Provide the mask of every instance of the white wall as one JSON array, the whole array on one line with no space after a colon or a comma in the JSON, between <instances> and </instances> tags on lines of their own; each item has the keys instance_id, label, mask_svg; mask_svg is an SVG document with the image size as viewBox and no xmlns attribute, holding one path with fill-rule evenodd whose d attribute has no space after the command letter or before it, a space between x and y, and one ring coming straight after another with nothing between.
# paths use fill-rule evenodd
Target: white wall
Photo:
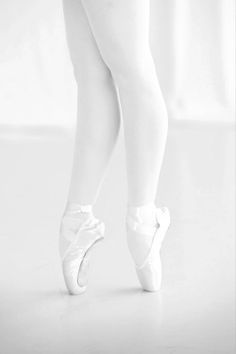
<instances>
[{"instance_id":1,"label":"white wall","mask_svg":"<svg viewBox=\"0 0 236 354\"><path fill-rule=\"evenodd\" d=\"M0 63L0 123L7 124L57 125L70 124L75 118L75 92L76 88L73 76L66 45L61 1L55 0L24 0L20 1L14 0L0 2L0 30L1 34L0 45L1 50Z\"/></svg>"},{"instance_id":2,"label":"white wall","mask_svg":"<svg viewBox=\"0 0 236 354\"><path fill-rule=\"evenodd\" d=\"M151 0L151 43L159 77L171 119L182 120L216 122L231 123L234 119L233 115L234 53L234 0ZM71 126L75 123L76 105L76 88L66 44L62 8L62 2L58 0L11 0L5 1L1 0L0 7L0 124L23 125L62 125Z\"/></svg>"}]
</instances>

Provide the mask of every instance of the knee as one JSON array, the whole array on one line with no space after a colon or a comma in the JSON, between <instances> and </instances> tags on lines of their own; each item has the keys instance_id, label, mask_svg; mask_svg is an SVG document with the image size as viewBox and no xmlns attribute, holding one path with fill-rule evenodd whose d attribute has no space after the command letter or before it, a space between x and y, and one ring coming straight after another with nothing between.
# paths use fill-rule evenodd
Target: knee
<instances>
[{"instance_id":1,"label":"knee","mask_svg":"<svg viewBox=\"0 0 236 354\"><path fill-rule=\"evenodd\" d=\"M74 77L78 86L84 89L87 87L93 86L106 86L110 87L113 81L113 78L109 69L109 68L104 65L99 65L87 62L75 61L74 62L72 67L73 71Z\"/></svg>"},{"instance_id":2,"label":"knee","mask_svg":"<svg viewBox=\"0 0 236 354\"><path fill-rule=\"evenodd\" d=\"M124 48L118 48L109 56L108 65L113 77L118 86L129 88L133 90L138 89L145 89L150 90L152 85L155 81L155 68L152 56L150 51L133 50L133 51L122 49Z\"/></svg>"}]
</instances>

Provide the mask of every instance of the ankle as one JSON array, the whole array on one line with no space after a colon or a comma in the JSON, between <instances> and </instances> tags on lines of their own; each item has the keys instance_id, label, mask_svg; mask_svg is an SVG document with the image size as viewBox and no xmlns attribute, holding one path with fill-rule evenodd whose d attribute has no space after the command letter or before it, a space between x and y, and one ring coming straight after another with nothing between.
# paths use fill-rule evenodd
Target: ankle
<instances>
[{"instance_id":1,"label":"ankle","mask_svg":"<svg viewBox=\"0 0 236 354\"><path fill-rule=\"evenodd\" d=\"M85 204L73 202L68 201L65 208L65 212L71 213L82 212L92 212L93 206L92 204Z\"/></svg>"},{"instance_id":2,"label":"ankle","mask_svg":"<svg viewBox=\"0 0 236 354\"><path fill-rule=\"evenodd\" d=\"M93 205L91 204L82 204L68 201L64 210L63 215L64 216L69 216L76 217L85 214L92 214L93 210Z\"/></svg>"},{"instance_id":3,"label":"ankle","mask_svg":"<svg viewBox=\"0 0 236 354\"><path fill-rule=\"evenodd\" d=\"M137 222L151 224L155 224L156 220L156 211L157 207L154 201L149 203L147 203L139 205L134 205L128 204L127 207L127 211L126 216L127 218L130 217L136 220Z\"/></svg>"},{"instance_id":4,"label":"ankle","mask_svg":"<svg viewBox=\"0 0 236 354\"><path fill-rule=\"evenodd\" d=\"M67 203L66 207L65 208L61 217L61 223L66 229L77 230L83 225L86 225L92 221L90 220L94 220L94 216L92 208L92 205L85 204L71 203Z\"/></svg>"}]
</instances>

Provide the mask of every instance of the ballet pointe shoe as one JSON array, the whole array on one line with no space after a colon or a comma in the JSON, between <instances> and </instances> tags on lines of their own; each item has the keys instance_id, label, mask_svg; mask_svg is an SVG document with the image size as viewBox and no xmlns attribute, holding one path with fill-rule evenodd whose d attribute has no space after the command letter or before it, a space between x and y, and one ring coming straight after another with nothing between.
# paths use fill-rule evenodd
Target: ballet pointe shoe
<instances>
[{"instance_id":1,"label":"ballet pointe shoe","mask_svg":"<svg viewBox=\"0 0 236 354\"><path fill-rule=\"evenodd\" d=\"M65 284L70 295L75 295L81 294L86 291L88 282L88 275L91 252L96 244L104 239L105 227L104 222L94 217L92 213L86 215L82 213L83 215L75 217L68 215L64 216L61 221L59 236L59 249L61 260L62 268Z\"/></svg>"},{"instance_id":2,"label":"ballet pointe shoe","mask_svg":"<svg viewBox=\"0 0 236 354\"><path fill-rule=\"evenodd\" d=\"M167 207L162 207L160 208L156 208L156 223L154 226L143 222L138 221L133 217L127 214L126 221L126 229L127 233L129 239L137 240L138 236L140 241L147 235L153 235L152 240L150 246L142 260L137 263L137 260L135 256L136 251L134 245L135 245L133 240L132 244L128 242L129 250L134 262L136 273L139 281L144 291L155 292L160 290L162 281L162 267L160 255L160 251L163 240L168 229L170 224L170 215L169 211Z\"/></svg>"}]
</instances>

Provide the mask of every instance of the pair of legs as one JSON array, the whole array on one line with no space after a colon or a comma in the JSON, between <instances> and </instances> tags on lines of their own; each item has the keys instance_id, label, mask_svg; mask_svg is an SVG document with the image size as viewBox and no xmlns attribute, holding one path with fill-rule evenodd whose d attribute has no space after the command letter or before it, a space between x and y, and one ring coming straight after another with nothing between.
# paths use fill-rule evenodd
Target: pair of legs
<instances>
[{"instance_id":1,"label":"pair of legs","mask_svg":"<svg viewBox=\"0 0 236 354\"><path fill-rule=\"evenodd\" d=\"M63 7L67 40L77 86L78 99L77 106L77 123L72 173L68 199L68 203L75 203L83 205L93 205L97 197L110 159L118 137L122 112L126 153L126 159L128 190L128 206L135 206L146 205L155 201L157 186L164 153L168 127L168 117L165 104L159 84L149 44L149 0L63 0Z\"/></svg>"}]
</instances>

